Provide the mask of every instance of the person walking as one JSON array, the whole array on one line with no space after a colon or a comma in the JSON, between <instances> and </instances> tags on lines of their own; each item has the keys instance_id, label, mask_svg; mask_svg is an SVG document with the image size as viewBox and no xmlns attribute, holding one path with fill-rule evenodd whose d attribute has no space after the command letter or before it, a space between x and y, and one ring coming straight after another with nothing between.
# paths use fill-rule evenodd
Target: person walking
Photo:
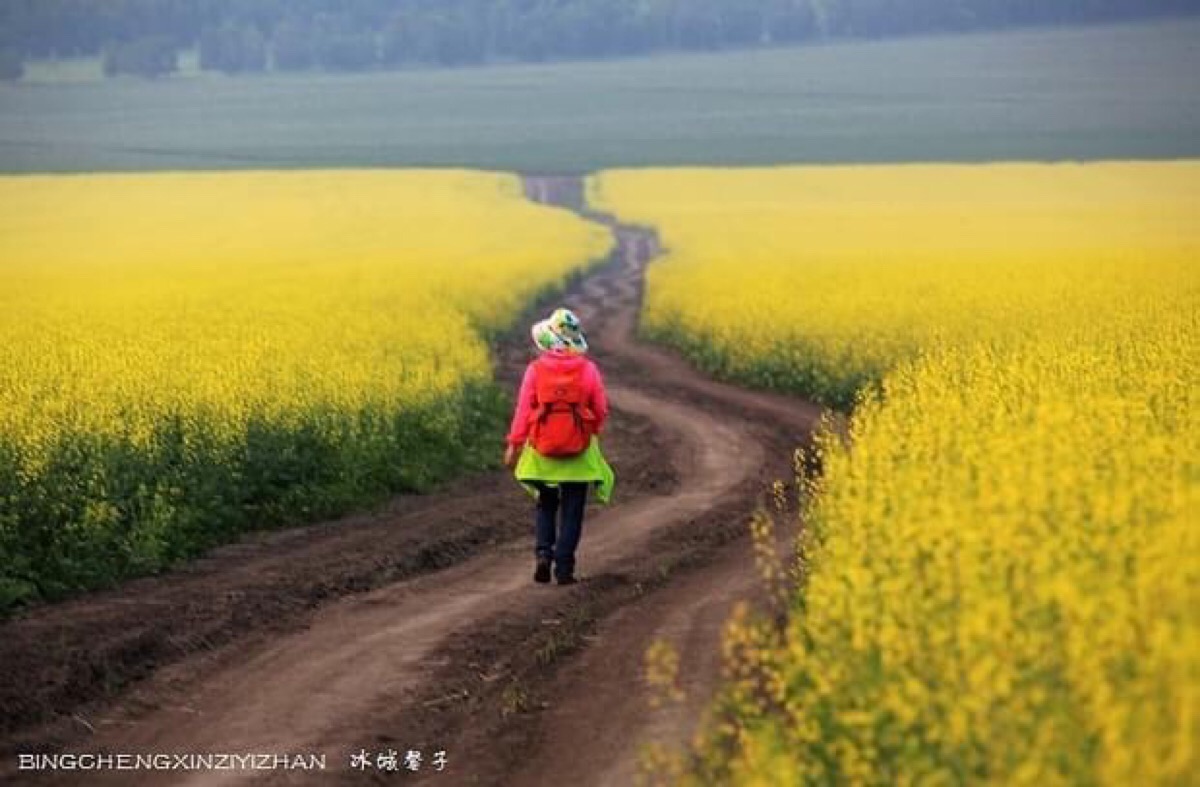
<instances>
[{"instance_id":1,"label":"person walking","mask_svg":"<svg viewBox=\"0 0 1200 787\"><path fill-rule=\"evenodd\" d=\"M600 450L599 438L608 416L608 401L598 366L587 356L588 345L577 316L565 308L559 308L548 318L533 325L530 333L539 356L528 364L521 383L507 439L504 464L514 468L515 479L536 498L535 525L535 582L549 583L552 569L559 585L575 584L576 550L581 538L585 506L590 486L595 488L597 501L609 503L616 476Z\"/></svg>"}]
</instances>

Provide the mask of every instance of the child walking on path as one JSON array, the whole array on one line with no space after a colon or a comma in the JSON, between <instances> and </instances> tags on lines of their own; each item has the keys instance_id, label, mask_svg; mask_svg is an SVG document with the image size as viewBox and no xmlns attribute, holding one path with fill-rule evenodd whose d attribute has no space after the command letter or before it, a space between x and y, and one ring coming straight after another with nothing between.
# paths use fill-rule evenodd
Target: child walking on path
<instances>
[{"instance_id":1,"label":"child walking on path","mask_svg":"<svg viewBox=\"0 0 1200 787\"><path fill-rule=\"evenodd\" d=\"M552 565L559 585L575 583L575 554L581 535L588 488L594 484L598 501L608 503L616 477L601 452L598 438L608 416L608 404L603 382L596 364L586 357L587 343L578 319L571 311L559 308L546 320L536 323L530 331L539 356L528 365L521 384L508 436L504 459L506 466L515 466L515 477L537 500L535 526L535 582L549 583Z\"/></svg>"}]
</instances>

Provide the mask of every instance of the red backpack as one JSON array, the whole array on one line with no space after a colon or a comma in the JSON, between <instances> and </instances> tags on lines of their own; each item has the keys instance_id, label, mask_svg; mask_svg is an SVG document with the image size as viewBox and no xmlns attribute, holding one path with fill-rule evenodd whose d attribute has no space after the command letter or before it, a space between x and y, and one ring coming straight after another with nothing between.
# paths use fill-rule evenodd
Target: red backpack
<instances>
[{"instance_id":1,"label":"red backpack","mask_svg":"<svg viewBox=\"0 0 1200 787\"><path fill-rule=\"evenodd\" d=\"M582 380L585 364L574 365L570 370L556 370L538 360L535 364L535 386L537 406L531 415L530 439L533 447L539 454L550 457L566 457L582 453L589 445L591 436L594 432L595 416L585 402Z\"/></svg>"}]
</instances>

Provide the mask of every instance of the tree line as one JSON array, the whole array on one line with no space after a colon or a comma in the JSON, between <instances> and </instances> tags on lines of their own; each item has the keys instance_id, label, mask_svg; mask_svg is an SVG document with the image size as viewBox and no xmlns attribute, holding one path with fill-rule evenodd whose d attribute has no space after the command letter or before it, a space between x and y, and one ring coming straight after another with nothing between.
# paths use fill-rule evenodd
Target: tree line
<instances>
[{"instance_id":1,"label":"tree line","mask_svg":"<svg viewBox=\"0 0 1200 787\"><path fill-rule=\"evenodd\" d=\"M1200 11L1200 0L0 0L0 78L16 78L27 59L103 55L106 73L166 74L176 68L180 49L198 48L201 68L232 73L274 70L360 70L411 65L464 65L480 63L612 57L663 50L710 50L848 37L884 37L926 32L980 30L1024 25L1067 24L1190 14Z\"/></svg>"}]
</instances>

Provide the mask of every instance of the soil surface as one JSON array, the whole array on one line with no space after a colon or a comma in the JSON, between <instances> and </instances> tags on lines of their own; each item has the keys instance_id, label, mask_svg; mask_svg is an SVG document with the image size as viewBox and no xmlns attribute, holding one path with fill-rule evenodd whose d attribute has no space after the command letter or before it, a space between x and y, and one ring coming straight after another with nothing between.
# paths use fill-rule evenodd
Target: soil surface
<instances>
[{"instance_id":1,"label":"soil surface","mask_svg":"<svg viewBox=\"0 0 1200 787\"><path fill-rule=\"evenodd\" d=\"M719 635L734 603L762 601L746 522L777 480L791 479L791 450L807 441L823 411L813 404L710 381L671 353L637 342L636 329L644 267L661 251L655 233L582 209L582 182L576 178L528 177L526 195L611 226L617 244L611 258L582 277L559 299L580 314L615 409L603 445L619 477L613 505L589 508L577 560L581 583L568 587L532 583L532 501L503 470L458 481L429 496L399 498L377 512L283 532L256 534L169 574L129 582L117 589L31 610L0 626L0 781L7 783L187 784L372 782L522 785L628 785L635 782L639 748L650 741L674 747L689 740L719 679ZM322 753L328 771L257 770L37 772L17 770L18 752ZM643 682L644 651L657 640L677 650L683 700L651 708ZM525 319L497 349L500 380L514 387L529 357ZM349 768L352 754L421 751L425 759L417 772ZM442 772L431 762L436 751L447 754Z\"/></svg>"}]
</instances>

